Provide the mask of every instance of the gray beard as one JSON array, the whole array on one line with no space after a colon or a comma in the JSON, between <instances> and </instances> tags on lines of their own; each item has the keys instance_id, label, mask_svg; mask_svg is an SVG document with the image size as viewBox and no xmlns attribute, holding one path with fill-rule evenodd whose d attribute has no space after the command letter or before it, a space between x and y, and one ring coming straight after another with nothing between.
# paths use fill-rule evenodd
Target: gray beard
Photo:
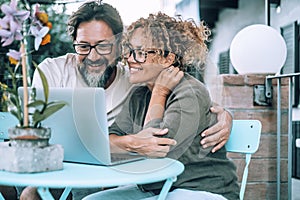
<instances>
[{"instance_id":1,"label":"gray beard","mask_svg":"<svg viewBox=\"0 0 300 200\"><path fill-rule=\"evenodd\" d=\"M85 81L89 87L98 87L100 81L103 74L94 74L90 73L85 69L87 68L83 68L83 70L80 70L82 75L83 76Z\"/></svg>"},{"instance_id":2,"label":"gray beard","mask_svg":"<svg viewBox=\"0 0 300 200\"><path fill-rule=\"evenodd\" d=\"M103 73L99 74L93 73L89 73L85 66L83 65L79 65L79 71L84 79L86 83L89 87L100 87L104 88L104 87L111 76L113 72L114 68L109 65Z\"/></svg>"}]
</instances>

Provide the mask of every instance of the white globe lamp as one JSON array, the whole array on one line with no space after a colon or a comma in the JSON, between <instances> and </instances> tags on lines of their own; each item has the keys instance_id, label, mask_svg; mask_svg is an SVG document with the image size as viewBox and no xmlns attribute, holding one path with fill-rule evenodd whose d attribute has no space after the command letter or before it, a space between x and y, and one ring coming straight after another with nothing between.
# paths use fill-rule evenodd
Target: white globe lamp
<instances>
[{"instance_id":1,"label":"white globe lamp","mask_svg":"<svg viewBox=\"0 0 300 200\"><path fill-rule=\"evenodd\" d=\"M286 44L282 36L273 28L269 26L261 24L254 24L246 27L237 33L231 43L230 48L230 56L231 62L233 66L239 74L274 74L280 71L286 60L287 52Z\"/></svg>"}]
</instances>

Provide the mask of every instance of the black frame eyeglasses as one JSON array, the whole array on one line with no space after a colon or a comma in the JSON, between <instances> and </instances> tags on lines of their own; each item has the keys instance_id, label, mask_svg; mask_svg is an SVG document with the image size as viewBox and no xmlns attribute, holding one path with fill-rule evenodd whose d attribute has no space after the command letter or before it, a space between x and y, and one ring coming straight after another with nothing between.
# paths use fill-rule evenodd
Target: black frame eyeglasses
<instances>
[{"instance_id":1,"label":"black frame eyeglasses","mask_svg":"<svg viewBox=\"0 0 300 200\"><path fill-rule=\"evenodd\" d=\"M127 60L132 54L134 59L137 63L142 63L146 62L147 56L147 55L151 53L154 54L161 54L162 52L161 50L157 49L151 49L147 50L141 49L132 49L128 47L126 48L124 48L123 54L123 58Z\"/></svg>"},{"instance_id":2,"label":"black frame eyeglasses","mask_svg":"<svg viewBox=\"0 0 300 200\"><path fill-rule=\"evenodd\" d=\"M92 45L84 43L80 43L76 44L73 44L74 49L77 54L82 55L88 55L91 51L94 48L96 52L100 55L106 55L111 54L113 45L112 43L99 43L95 45Z\"/></svg>"}]
</instances>

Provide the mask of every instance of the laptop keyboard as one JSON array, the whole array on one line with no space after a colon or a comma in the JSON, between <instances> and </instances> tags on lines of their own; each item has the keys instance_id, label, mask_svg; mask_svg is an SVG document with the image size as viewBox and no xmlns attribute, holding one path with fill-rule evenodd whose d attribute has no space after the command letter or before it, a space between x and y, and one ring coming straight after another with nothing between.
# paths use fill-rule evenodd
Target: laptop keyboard
<instances>
[{"instance_id":1,"label":"laptop keyboard","mask_svg":"<svg viewBox=\"0 0 300 200\"><path fill-rule=\"evenodd\" d=\"M116 163L130 162L131 161L140 160L144 158L144 157L138 154L122 154L112 153L111 156L111 161L113 164Z\"/></svg>"}]
</instances>

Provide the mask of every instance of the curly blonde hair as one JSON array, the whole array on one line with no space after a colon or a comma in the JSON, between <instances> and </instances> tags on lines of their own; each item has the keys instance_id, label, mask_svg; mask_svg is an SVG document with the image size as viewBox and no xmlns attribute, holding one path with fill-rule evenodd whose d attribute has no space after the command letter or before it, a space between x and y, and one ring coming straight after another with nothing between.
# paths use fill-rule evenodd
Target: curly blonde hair
<instances>
[{"instance_id":1,"label":"curly blonde hair","mask_svg":"<svg viewBox=\"0 0 300 200\"><path fill-rule=\"evenodd\" d=\"M164 52L164 56L168 56L168 52L173 52L176 56L176 61L174 64L178 66L182 71L186 71L187 68L195 68L200 71L200 74L203 74L206 58L208 51L207 43L211 32L209 28L202 21L198 27L195 22L191 20L184 20L179 16L175 17L171 17L163 13L159 12L156 14L151 14L146 18L141 18L129 26L124 36L123 45L124 46L129 44L129 40L134 32L138 28L143 28L145 31L145 37L153 44Z\"/></svg>"}]
</instances>

